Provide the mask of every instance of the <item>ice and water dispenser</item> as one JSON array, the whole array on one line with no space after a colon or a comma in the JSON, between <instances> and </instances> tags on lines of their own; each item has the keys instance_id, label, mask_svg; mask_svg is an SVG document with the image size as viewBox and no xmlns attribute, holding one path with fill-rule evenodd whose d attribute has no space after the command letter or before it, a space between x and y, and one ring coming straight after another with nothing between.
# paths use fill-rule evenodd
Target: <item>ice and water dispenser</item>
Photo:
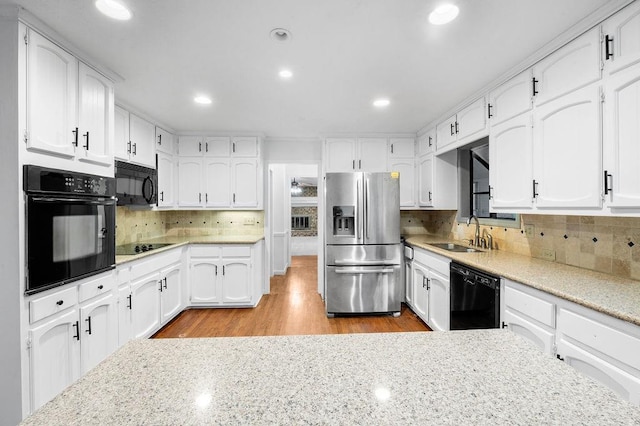
<instances>
[{"instance_id":1,"label":"ice and water dispenser","mask_svg":"<svg viewBox=\"0 0 640 426\"><path fill-rule=\"evenodd\" d=\"M333 206L333 236L349 236L353 237L355 234L355 206Z\"/></svg>"}]
</instances>

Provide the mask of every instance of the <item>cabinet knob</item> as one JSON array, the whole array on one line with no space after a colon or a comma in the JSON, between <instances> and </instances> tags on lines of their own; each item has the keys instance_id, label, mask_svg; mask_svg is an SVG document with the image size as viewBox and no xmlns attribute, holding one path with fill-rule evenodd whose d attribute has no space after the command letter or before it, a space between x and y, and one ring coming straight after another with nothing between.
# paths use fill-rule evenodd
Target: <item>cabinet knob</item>
<instances>
[{"instance_id":1,"label":"cabinet knob","mask_svg":"<svg viewBox=\"0 0 640 426\"><path fill-rule=\"evenodd\" d=\"M98 288L100 290L101 290L105 287L102 285L98 285L97 289Z\"/></svg>"},{"instance_id":2,"label":"cabinet knob","mask_svg":"<svg viewBox=\"0 0 640 426\"><path fill-rule=\"evenodd\" d=\"M56 302L56 305L60 306L63 305L64 301L62 300L60 300Z\"/></svg>"}]
</instances>

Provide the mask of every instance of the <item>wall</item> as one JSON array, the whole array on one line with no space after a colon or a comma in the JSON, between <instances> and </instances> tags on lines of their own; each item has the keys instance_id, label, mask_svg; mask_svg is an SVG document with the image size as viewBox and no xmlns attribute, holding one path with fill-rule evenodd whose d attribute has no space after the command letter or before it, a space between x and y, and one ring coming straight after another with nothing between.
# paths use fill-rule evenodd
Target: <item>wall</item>
<instances>
[{"instance_id":1,"label":"wall","mask_svg":"<svg viewBox=\"0 0 640 426\"><path fill-rule=\"evenodd\" d=\"M545 259L545 254L555 254L555 262L634 279L640 279L640 218L545 215L521 215L521 228L481 227L481 236L485 229L493 236L494 244L498 249L514 253ZM445 239L466 240L473 238L475 227L456 222L456 211L429 212L425 211L402 211L402 225L404 234L427 233L441 236Z\"/></svg>"},{"instance_id":2,"label":"wall","mask_svg":"<svg viewBox=\"0 0 640 426\"><path fill-rule=\"evenodd\" d=\"M118 207L116 214L116 245L139 242L164 235L173 236L240 235L263 235L264 211L228 211L194 210L159 211L130 209L126 207Z\"/></svg>"}]
</instances>

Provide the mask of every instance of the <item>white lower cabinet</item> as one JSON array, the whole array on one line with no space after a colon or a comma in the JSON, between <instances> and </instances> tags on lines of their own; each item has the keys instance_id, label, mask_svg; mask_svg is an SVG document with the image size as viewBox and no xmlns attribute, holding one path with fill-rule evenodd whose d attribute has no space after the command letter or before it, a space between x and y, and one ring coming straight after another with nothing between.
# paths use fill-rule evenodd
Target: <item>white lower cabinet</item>
<instances>
[{"instance_id":1,"label":"white lower cabinet","mask_svg":"<svg viewBox=\"0 0 640 426\"><path fill-rule=\"evenodd\" d=\"M262 242L254 245L196 245L191 248L189 272L191 289L190 294L190 305L219 306L255 306L259 300L262 293L261 288Z\"/></svg>"},{"instance_id":2,"label":"white lower cabinet","mask_svg":"<svg viewBox=\"0 0 640 426\"><path fill-rule=\"evenodd\" d=\"M131 339L145 338L150 336L179 313L185 306L183 300L183 263L185 259L183 246L126 264L118 268L118 289L117 293L118 301L118 339L120 346Z\"/></svg>"},{"instance_id":3,"label":"white lower cabinet","mask_svg":"<svg viewBox=\"0 0 640 426\"><path fill-rule=\"evenodd\" d=\"M114 275L112 271L80 281L77 285L53 290L31 298L29 304L31 326L28 331L30 362L30 395L31 413L51 399L114 351L117 346L115 300L111 292ZM78 299L78 294L91 297L85 300Z\"/></svg>"},{"instance_id":4,"label":"white lower cabinet","mask_svg":"<svg viewBox=\"0 0 640 426\"><path fill-rule=\"evenodd\" d=\"M504 307L501 315L503 326L531 341L544 352L555 356L584 374L606 385L623 398L639 406L640 404L640 327L521 284L505 279L504 293Z\"/></svg>"},{"instance_id":5,"label":"white lower cabinet","mask_svg":"<svg viewBox=\"0 0 640 426\"><path fill-rule=\"evenodd\" d=\"M414 247L414 260L412 266L412 291L413 301L411 305L417 315L434 331L444 331L450 329L450 290L449 269L450 259Z\"/></svg>"}]
</instances>

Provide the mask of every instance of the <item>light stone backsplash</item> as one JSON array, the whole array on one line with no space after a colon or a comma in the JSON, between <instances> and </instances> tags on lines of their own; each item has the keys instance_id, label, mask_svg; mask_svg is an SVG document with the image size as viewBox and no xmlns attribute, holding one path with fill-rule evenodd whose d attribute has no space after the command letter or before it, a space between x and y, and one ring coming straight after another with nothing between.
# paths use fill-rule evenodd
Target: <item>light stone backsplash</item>
<instances>
[{"instance_id":1,"label":"light stone backsplash","mask_svg":"<svg viewBox=\"0 0 640 426\"><path fill-rule=\"evenodd\" d=\"M162 211L132 209L125 207L117 207L116 214L116 245L141 242L150 239L163 236L199 236L218 235L222 236L233 235L264 235L264 211L234 211L190 210Z\"/></svg>"},{"instance_id":2,"label":"light stone backsplash","mask_svg":"<svg viewBox=\"0 0 640 426\"><path fill-rule=\"evenodd\" d=\"M507 228L492 226L480 226L481 237L485 230L492 235L495 248L506 251L556 262L633 279L640 279L640 218L577 216L549 215L521 215L520 228ZM475 225L468 226L464 223L458 223L456 219L456 211L402 211L401 218L403 234L417 234L424 233L441 236L445 239L458 240L465 244L474 237Z\"/></svg>"}]
</instances>

